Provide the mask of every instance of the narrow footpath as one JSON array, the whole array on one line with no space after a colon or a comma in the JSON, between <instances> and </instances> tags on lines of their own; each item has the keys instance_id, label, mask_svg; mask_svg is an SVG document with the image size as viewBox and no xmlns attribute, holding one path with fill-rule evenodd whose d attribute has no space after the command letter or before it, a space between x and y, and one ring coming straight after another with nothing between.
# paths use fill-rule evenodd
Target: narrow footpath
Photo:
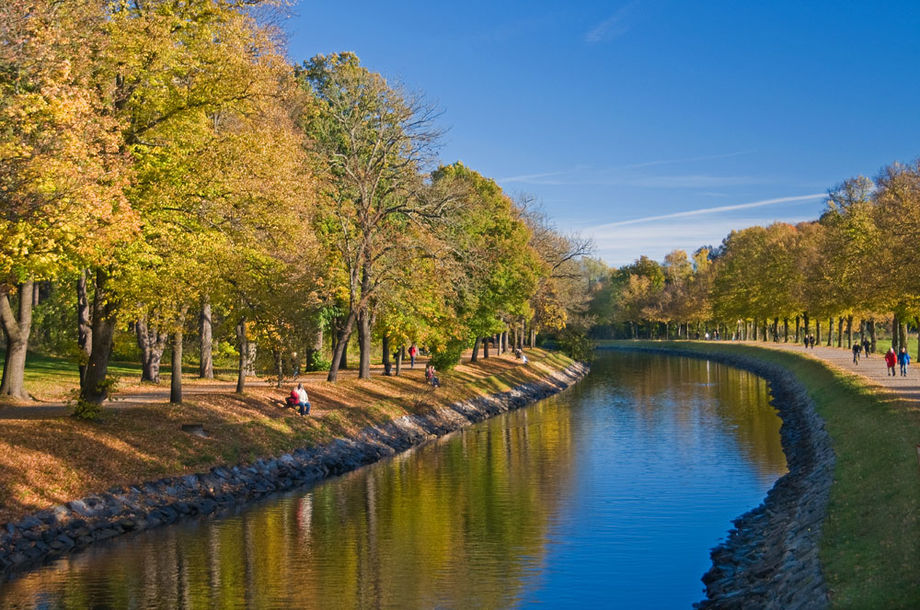
<instances>
[{"instance_id":1,"label":"narrow footpath","mask_svg":"<svg viewBox=\"0 0 920 610\"><path fill-rule=\"evenodd\" d=\"M904 377L900 376L899 367L895 368L896 376L888 375L883 353L887 350L887 343L879 343L877 347L880 351L869 356L861 355L858 364L853 363L852 349L821 346L806 349L803 344L763 342L745 342L755 346L803 353L809 356L826 362L837 368L860 376L871 384L891 391L915 406L920 404L920 366L912 362L908 369L908 375Z\"/></svg>"}]
</instances>

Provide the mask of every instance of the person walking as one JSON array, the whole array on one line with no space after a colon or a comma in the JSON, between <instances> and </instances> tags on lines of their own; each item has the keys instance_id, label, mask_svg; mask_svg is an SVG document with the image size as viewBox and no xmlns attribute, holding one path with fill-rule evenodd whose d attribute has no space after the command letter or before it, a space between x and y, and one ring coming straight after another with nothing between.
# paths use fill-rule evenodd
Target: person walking
<instances>
[{"instance_id":1,"label":"person walking","mask_svg":"<svg viewBox=\"0 0 920 610\"><path fill-rule=\"evenodd\" d=\"M859 359L861 350L861 346L858 342L853 344L852 348L853 356L853 362L858 365L859 363Z\"/></svg>"},{"instance_id":2,"label":"person walking","mask_svg":"<svg viewBox=\"0 0 920 610\"><path fill-rule=\"evenodd\" d=\"M898 356L898 363L900 366L900 372L901 376L907 376L907 368L910 362L910 356L905 347L902 347Z\"/></svg>"},{"instance_id":3,"label":"person walking","mask_svg":"<svg viewBox=\"0 0 920 610\"><path fill-rule=\"evenodd\" d=\"M895 376L895 372L896 356L894 348L890 348L885 354L884 358L887 368L887 375Z\"/></svg>"},{"instance_id":4,"label":"person walking","mask_svg":"<svg viewBox=\"0 0 920 610\"><path fill-rule=\"evenodd\" d=\"M415 345L413 343L409 348L408 352L410 357L410 368L414 369L414 365L415 359L417 353L417 349Z\"/></svg>"},{"instance_id":5,"label":"person walking","mask_svg":"<svg viewBox=\"0 0 920 610\"><path fill-rule=\"evenodd\" d=\"M864 338L862 342L863 350L865 357L868 358L870 353L871 344L868 338Z\"/></svg>"}]
</instances>

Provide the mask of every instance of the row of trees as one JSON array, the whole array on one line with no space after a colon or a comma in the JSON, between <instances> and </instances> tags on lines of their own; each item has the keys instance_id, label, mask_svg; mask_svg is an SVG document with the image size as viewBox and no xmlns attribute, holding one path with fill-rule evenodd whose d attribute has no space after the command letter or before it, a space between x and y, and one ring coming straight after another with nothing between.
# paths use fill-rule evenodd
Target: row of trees
<instances>
[{"instance_id":1,"label":"row of trees","mask_svg":"<svg viewBox=\"0 0 920 610\"><path fill-rule=\"evenodd\" d=\"M893 342L896 347L906 345L906 324L917 322L920 310L920 269L911 254L920 234L920 162L909 165L895 164L885 168L874 181L864 177L851 178L829 191L824 212L818 220L794 225L780 223L730 232L719 248L700 248L690 257L682 250L669 253L661 264L644 256L631 265L608 272L596 286L591 308L607 326L597 331L635 337L641 330L653 336L693 337L708 332L720 332L720 336L782 341L813 335L820 342L824 320L828 345L833 341L835 321L837 345L852 343L854 331L868 334L875 345L877 320L893 318Z\"/></svg>"},{"instance_id":2,"label":"row of trees","mask_svg":"<svg viewBox=\"0 0 920 610\"><path fill-rule=\"evenodd\" d=\"M35 303L49 294L77 310L72 319L43 315L42 333L79 346L80 404L91 409L111 393L108 371L115 336L129 328L136 338L145 380L159 382L159 361L169 347L174 371L181 371L185 333L197 319L201 377L213 376L212 344L231 338L239 357L239 392L243 390L255 348L272 354L279 371L290 358L320 364L324 334L332 338L328 380L335 381L353 333L360 349L359 377L369 376L372 340L379 339L386 362L393 348L416 342L427 345L448 362L479 339L512 329L523 342L524 327L561 329L579 315L586 303L583 256L589 243L559 234L526 200L515 203L492 181L459 163L436 168L437 113L424 99L387 82L349 53L315 57L297 67L288 64L278 32L259 17L269 4L251 0L71 0L7 0L0 7L0 317L7 348L0 394L24 398L23 374ZM181 375L172 375L172 401L181 402Z\"/></svg>"}]
</instances>

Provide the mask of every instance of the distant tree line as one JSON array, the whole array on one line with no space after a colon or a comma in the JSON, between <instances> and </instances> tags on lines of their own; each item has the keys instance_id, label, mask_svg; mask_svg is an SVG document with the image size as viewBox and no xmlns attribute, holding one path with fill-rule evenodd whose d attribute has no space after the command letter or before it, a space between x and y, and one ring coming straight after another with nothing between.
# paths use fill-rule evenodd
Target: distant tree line
<instances>
[{"instance_id":1,"label":"distant tree line","mask_svg":"<svg viewBox=\"0 0 920 610\"><path fill-rule=\"evenodd\" d=\"M147 381L158 383L161 357L170 352L173 371L180 371L191 334L202 378L213 376L214 357L235 357L240 392L257 358L268 358L274 371L326 367L333 382L356 335L360 377L369 377L374 343L387 370L399 373L401 348L414 343L428 347L443 367L455 363L464 349L532 345L537 331L550 330L577 346L588 325L589 242L560 234L528 200L513 201L492 181L460 163L438 164L435 108L365 67L350 53L319 56L294 67L285 58L281 35L260 16L277 3L248 0L69 0L5 0L0 6L0 320L6 349L0 395L25 397L24 370L29 346L72 356L80 370L79 406L88 414L111 394L113 350L131 340ZM181 375L172 375L172 401L182 402Z\"/></svg>"},{"instance_id":2,"label":"distant tree line","mask_svg":"<svg viewBox=\"0 0 920 610\"><path fill-rule=\"evenodd\" d=\"M912 253L920 237L920 163L906 164L895 163L883 169L874 180L862 176L850 179L829 190L824 211L818 220L793 225L780 222L731 232L718 248L702 247L690 256L680 249L672 252L660 263L643 256L630 265L618 269L594 270L591 310L598 320L593 336L628 338L701 338L709 336L780 342L801 341L808 335L828 345L851 346L855 335L869 339L874 349L878 336L878 322L891 323L892 345L897 349L907 344L907 325L920 325L920 264Z\"/></svg>"}]
</instances>

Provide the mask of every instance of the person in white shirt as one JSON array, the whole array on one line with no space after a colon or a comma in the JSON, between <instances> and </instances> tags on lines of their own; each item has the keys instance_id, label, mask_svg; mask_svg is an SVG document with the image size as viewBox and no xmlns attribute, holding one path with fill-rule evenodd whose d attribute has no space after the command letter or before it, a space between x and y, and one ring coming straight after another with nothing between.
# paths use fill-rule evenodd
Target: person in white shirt
<instances>
[{"instance_id":1,"label":"person in white shirt","mask_svg":"<svg viewBox=\"0 0 920 610\"><path fill-rule=\"evenodd\" d=\"M302 383L298 383L297 389L295 391L297 395L300 416L309 415L311 405L308 399L308 395L306 391L303 387Z\"/></svg>"}]
</instances>

